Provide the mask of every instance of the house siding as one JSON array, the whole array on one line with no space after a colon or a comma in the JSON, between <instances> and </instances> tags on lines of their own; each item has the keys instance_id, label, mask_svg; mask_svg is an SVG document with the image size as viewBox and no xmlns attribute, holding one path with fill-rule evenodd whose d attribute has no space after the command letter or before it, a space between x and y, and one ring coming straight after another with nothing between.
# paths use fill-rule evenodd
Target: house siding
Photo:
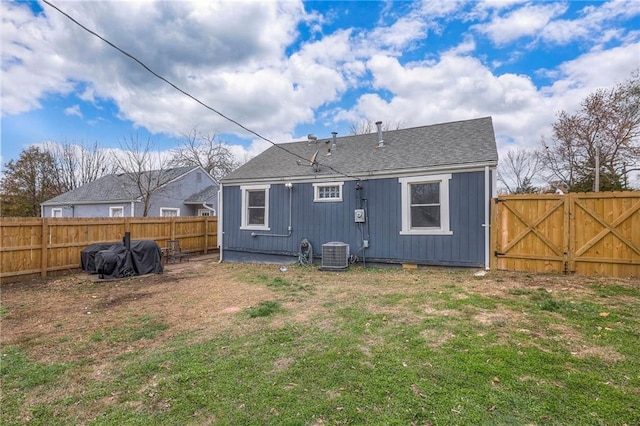
<instances>
[{"instance_id":1,"label":"house siding","mask_svg":"<svg viewBox=\"0 0 640 426\"><path fill-rule=\"evenodd\" d=\"M72 205L73 204L54 206L43 206L44 217L51 217L52 209L62 208L62 217L69 218L73 217L78 218L105 217L109 217L110 207L124 207L124 216L126 217L131 216L131 202L112 202L114 203L96 204L90 204L86 205L82 204L78 204Z\"/></svg>"},{"instance_id":2,"label":"house siding","mask_svg":"<svg viewBox=\"0 0 640 426\"><path fill-rule=\"evenodd\" d=\"M380 262L479 267L484 266L484 172L453 173L450 182L449 206L451 235L400 235L401 225L401 186L397 178L373 179L360 182L364 189L356 191L356 181L345 181L343 188L343 202L313 202L314 192L312 183L294 183L291 191L282 184L272 184L270 188L269 234L288 234L289 218L289 190L292 197L291 236L284 237L251 236L252 230L240 230L242 203L240 185L224 185L223 250L225 260L243 259L243 253L297 256L300 240L305 237L312 243L316 257L321 255L322 244L332 241L340 241L350 244L350 253L361 259L365 256L367 261ZM354 220L354 209L367 207L368 222L358 226ZM369 249L362 249L363 229L369 240Z\"/></svg>"}]
</instances>

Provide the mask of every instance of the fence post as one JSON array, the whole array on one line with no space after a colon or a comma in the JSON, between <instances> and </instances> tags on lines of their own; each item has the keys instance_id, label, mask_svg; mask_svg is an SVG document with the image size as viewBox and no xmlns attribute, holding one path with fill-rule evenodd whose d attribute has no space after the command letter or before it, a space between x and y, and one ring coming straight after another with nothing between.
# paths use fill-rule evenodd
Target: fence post
<instances>
[{"instance_id":1,"label":"fence post","mask_svg":"<svg viewBox=\"0 0 640 426\"><path fill-rule=\"evenodd\" d=\"M489 255L490 263L490 270L497 270L497 260L496 256L497 248L498 231L497 226L498 199L497 197L490 200L492 201L490 205L491 212L490 227L490 251Z\"/></svg>"},{"instance_id":2,"label":"fence post","mask_svg":"<svg viewBox=\"0 0 640 426\"><path fill-rule=\"evenodd\" d=\"M46 218L42 218L41 243L41 277L47 277L48 259L48 240L49 230L47 220Z\"/></svg>"},{"instance_id":3,"label":"fence post","mask_svg":"<svg viewBox=\"0 0 640 426\"><path fill-rule=\"evenodd\" d=\"M206 255L208 252L208 238L209 220L208 222L209 216L203 216L204 218L204 254Z\"/></svg>"}]
</instances>

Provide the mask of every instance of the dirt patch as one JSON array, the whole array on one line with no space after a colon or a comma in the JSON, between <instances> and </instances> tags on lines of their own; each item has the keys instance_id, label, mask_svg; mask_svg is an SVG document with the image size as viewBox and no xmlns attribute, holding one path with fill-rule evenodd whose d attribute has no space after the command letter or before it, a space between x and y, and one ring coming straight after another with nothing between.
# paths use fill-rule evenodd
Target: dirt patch
<instances>
[{"instance_id":1,"label":"dirt patch","mask_svg":"<svg viewBox=\"0 0 640 426\"><path fill-rule=\"evenodd\" d=\"M250 332L253 322L238 319L245 309L268 300L279 300L290 315L285 322L282 318L272 321L271 326L277 329L291 323L309 324L327 331L334 331L339 325L339 309L346 300L390 324L418 322L416 311L431 317L453 317L467 314L481 325L500 329L502 325L517 324L525 333L529 328L522 312L471 308L467 311L443 308L434 301L443 292L450 292L454 300L464 300L471 294L500 298L529 297L529 293L543 290L552 294L573 294L577 297L595 297L598 286L616 285L621 287L638 288L638 280L613 280L507 273L491 273L481 279L473 278L472 271L436 270L427 274L420 270L380 269L361 270L357 274L320 272L315 268L290 268L287 273L280 272L279 265L218 264L215 258L169 265L163 274L108 281L96 281L94 277L80 274L54 279L2 285L1 342L3 346L16 345L35 359L51 362L85 358L107 360L119 354L160 345L178 335L188 333L190 340L205 339L227 330L237 333ZM578 335L573 341L567 330L560 334L573 344L572 351L578 356L586 356L594 351L581 347ZM401 303L403 298L417 294L422 295L434 292L434 299L426 297L422 303L415 305ZM440 346L447 338L425 331L424 338L431 345ZM131 337L137 328L154 335L149 339ZM285 286L268 285L276 280ZM131 334L116 335L117 329Z\"/></svg>"},{"instance_id":2,"label":"dirt patch","mask_svg":"<svg viewBox=\"0 0 640 426\"><path fill-rule=\"evenodd\" d=\"M88 357L108 359L112 356L161 344L165 340L183 332L194 332L194 337L211 335L233 324L235 314L250 306L273 297L272 291L261 285L228 285L232 278L214 261L191 261L173 269L169 267L164 274L135 277L121 280L95 281L94 277L81 274L53 280L2 285L2 345L20 345L34 358L55 362ZM126 337L110 337L109 332L113 329L140 326L147 322L167 327L160 338L126 341ZM111 339L108 344L99 344L101 338ZM210 269L216 269L215 274L209 273Z\"/></svg>"}]
</instances>

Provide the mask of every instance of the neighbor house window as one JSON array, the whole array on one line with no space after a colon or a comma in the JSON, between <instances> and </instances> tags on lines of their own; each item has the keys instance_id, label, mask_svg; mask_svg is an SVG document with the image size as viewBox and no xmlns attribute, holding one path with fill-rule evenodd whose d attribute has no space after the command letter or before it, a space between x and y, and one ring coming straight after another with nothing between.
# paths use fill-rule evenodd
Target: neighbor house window
<instances>
[{"instance_id":1,"label":"neighbor house window","mask_svg":"<svg viewBox=\"0 0 640 426\"><path fill-rule=\"evenodd\" d=\"M62 216L62 209L60 208L53 208L51 211L51 217L56 218L61 218Z\"/></svg>"},{"instance_id":2,"label":"neighbor house window","mask_svg":"<svg viewBox=\"0 0 640 426\"><path fill-rule=\"evenodd\" d=\"M109 216L112 217L124 217L124 207L120 206L116 206L118 207L110 207L109 210Z\"/></svg>"},{"instance_id":3,"label":"neighbor house window","mask_svg":"<svg viewBox=\"0 0 640 426\"><path fill-rule=\"evenodd\" d=\"M215 210L203 209L198 209L198 216L215 216L216 214Z\"/></svg>"},{"instance_id":4,"label":"neighbor house window","mask_svg":"<svg viewBox=\"0 0 640 426\"><path fill-rule=\"evenodd\" d=\"M269 193L270 185L249 185L247 186L241 186L242 200L242 206L241 229L252 229L269 230Z\"/></svg>"},{"instance_id":5,"label":"neighbor house window","mask_svg":"<svg viewBox=\"0 0 640 426\"><path fill-rule=\"evenodd\" d=\"M160 208L160 216L165 217L179 217L180 215L180 209L178 208Z\"/></svg>"},{"instance_id":6,"label":"neighbor house window","mask_svg":"<svg viewBox=\"0 0 640 426\"><path fill-rule=\"evenodd\" d=\"M343 182L328 182L326 183L317 183L313 184L314 190L314 202L338 202L342 201L342 192Z\"/></svg>"},{"instance_id":7,"label":"neighbor house window","mask_svg":"<svg viewBox=\"0 0 640 426\"><path fill-rule=\"evenodd\" d=\"M451 235L449 216L449 182L451 178L450 174L400 178L401 190L402 226L400 234L430 234Z\"/></svg>"}]
</instances>

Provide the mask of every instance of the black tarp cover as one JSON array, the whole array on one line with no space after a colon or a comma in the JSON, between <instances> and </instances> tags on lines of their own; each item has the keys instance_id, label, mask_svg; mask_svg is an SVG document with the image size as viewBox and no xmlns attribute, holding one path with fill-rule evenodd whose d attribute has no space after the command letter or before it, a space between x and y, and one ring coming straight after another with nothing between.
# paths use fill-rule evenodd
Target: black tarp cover
<instances>
[{"instance_id":1,"label":"black tarp cover","mask_svg":"<svg viewBox=\"0 0 640 426\"><path fill-rule=\"evenodd\" d=\"M150 273L159 273L163 272L163 268L161 259L162 255L161 249L155 241L147 240L132 240L130 243L130 250L128 250L123 242L113 243L102 243L90 245L81 251L81 266L84 271L90 273L99 273L102 278L121 278L127 276L138 275L142 275Z\"/></svg>"}]
</instances>

